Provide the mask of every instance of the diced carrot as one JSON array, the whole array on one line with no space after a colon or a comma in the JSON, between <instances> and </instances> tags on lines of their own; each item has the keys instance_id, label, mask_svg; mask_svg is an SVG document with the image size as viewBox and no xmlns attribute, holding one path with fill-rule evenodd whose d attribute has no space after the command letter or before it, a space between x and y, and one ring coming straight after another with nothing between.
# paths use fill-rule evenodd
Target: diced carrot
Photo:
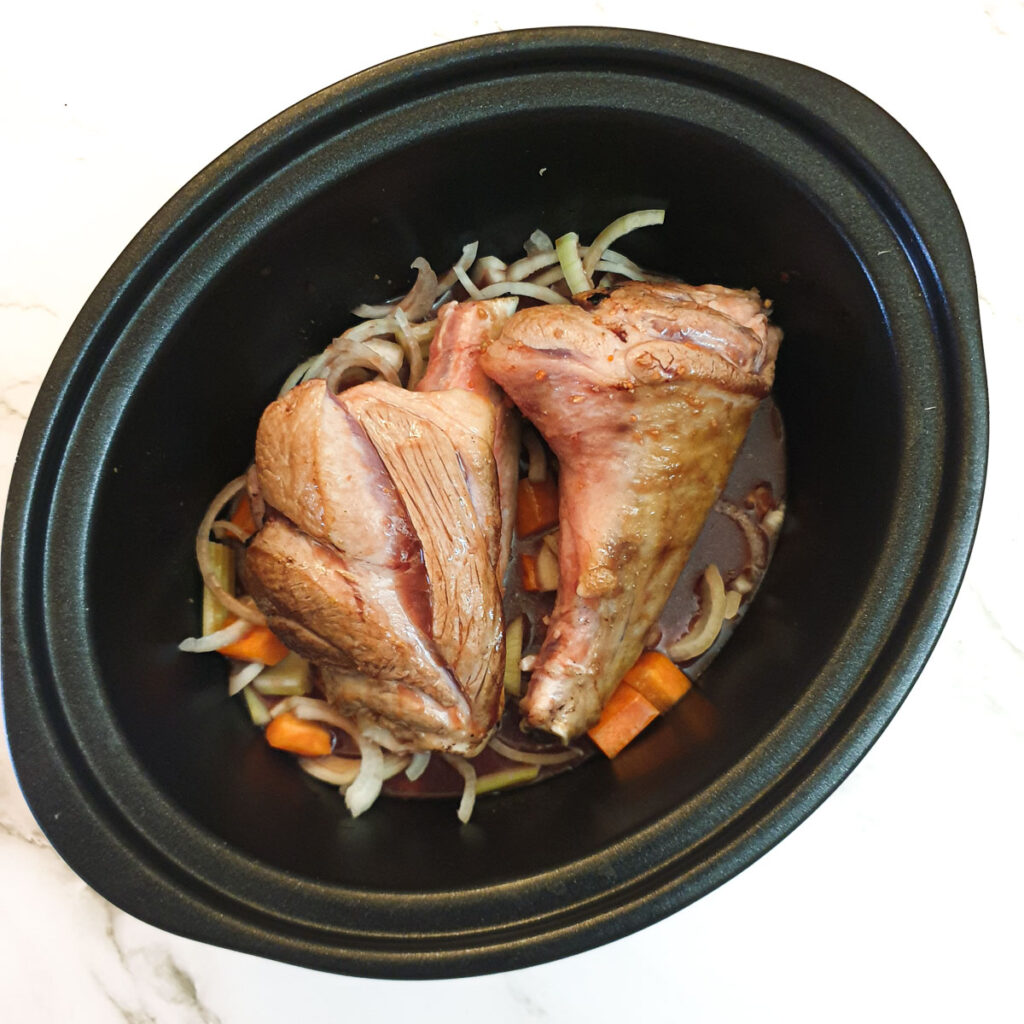
<instances>
[{"instance_id":1,"label":"diced carrot","mask_svg":"<svg viewBox=\"0 0 1024 1024\"><path fill-rule=\"evenodd\" d=\"M690 688L692 684L686 675L665 655L655 651L645 651L626 674L623 680L639 692L662 713L672 707Z\"/></svg>"},{"instance_id":2,"label":"diced carrot","mask_svg":"<svg viewBox=\"0 0 1024 1024\"><path fill-rule=\"evenodd\" d=\"M516 532L521 537L525 537L558 524L558 513L559 501L557 481L549 475L543 481L535 482L525 478L519 480L518 485L516 523Z\"/></svg>"},{"instance_id":3,"label":"diced carrot","mask_svg":"<svg viewBox=\"0 0 1024 1024\"><path fill-rule=\"evenodd\" d=\"M329 755L332 749L332 738L328 731L314 722L301 719L291 712L283 712L270 720L264 731L265 739L270 746L302 756L317 757Z\"/></svg>"},{"instance_id":4,"label":"diced carrot","mask_svg":"<svg viewBox=\"0 0 1024 1024\"><path fill-rule=\"evenodd\" d=\"M222 655L241 660L259 662L269 666L275 665L286 657L289 652L287 648L268 627L257 625L240 639L217 649Z\"/></svg>"},{"instance_id":5,"label":"diced carrot","mask_svg":"<svg viewBox=\"0 0 1024 1024\"><path fill-rule=\"evenodd\" d=\"M248 494L243 494L229 520L249 536L256 532L256 526L252 511L251 503Z\"/></svg>"},{"instance_id":6,"label":"diced carrot","mask_svg":"<svg viewBox=\"0 0 1024 1024\"><path fill-rule=\"evenodd\" d=\"M588 735L607 757L613 758L659 715L658 709L645 697L630 685L622 681L618 686L605 706L598 722L588 730Z\"/></svg>"},{"instance_id":7,"label":"diced carrot","mask_svg":"<svg viewBox=\"0 0 1024 1024\"><path fill-rule=\"evenodd\" d=\"M524 554L520 556L522 569L522 585L524 591L540 591L541 587L537 572L537 560L535 556Z\"/></svg>"}]
</instances>

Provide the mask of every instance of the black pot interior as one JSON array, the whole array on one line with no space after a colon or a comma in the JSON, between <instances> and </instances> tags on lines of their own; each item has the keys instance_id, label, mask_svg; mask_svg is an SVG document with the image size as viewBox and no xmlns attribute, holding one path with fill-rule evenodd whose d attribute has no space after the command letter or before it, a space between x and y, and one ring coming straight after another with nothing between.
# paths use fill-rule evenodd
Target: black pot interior
<instances>
[{"instance_id":1,"label":"black pot interior","mask_svg":"<svg viewBox=\"0 0 1024 1024\"><path fill-rule=\"evenodd\" d=\"M751 149L712 133L605 110L537 118L511 114L402 147L324 188L240 246L170 329L123 407L96 492L88 545L88 620L105 694L137 762L181 809L215 835L267 864L311 878L360 887L411 890L494 884L572 862L619 840L691 798L738 759L794 705L854 615L884 535L899 427L889 335L870 284L843 236L811 198ZM228 700L221 659L177 654L174 644L195 631L199 585L191 555L194 529L211 494L248 465L257 417L291 367L351 323L348 308L407 288L412 258L423 253L439 268L453 261L466 241L479 238L482 251L513 258L533 228L591 236L622 211L666 206L667 225L637 233L623 247L641 263L696 281L758 287L776 302L776 318L787 334L778 367L778 399L789 431L790 524L756 607L691 699L613 764L601 760L544 785L480 802L472 826L460 830L450 804L388 801L358 821L350 821L336 792L301 775L287 757L270 751L250 725L241 699ZM851 489L848 481L871 473L874 489Z\"/></svg>"}]
</instances>

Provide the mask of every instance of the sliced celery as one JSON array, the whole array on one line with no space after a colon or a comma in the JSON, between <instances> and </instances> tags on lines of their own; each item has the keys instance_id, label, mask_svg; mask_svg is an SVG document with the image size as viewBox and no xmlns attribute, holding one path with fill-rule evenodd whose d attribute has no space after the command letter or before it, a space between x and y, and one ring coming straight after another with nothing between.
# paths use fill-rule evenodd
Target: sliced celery
<instances>
[{"instance_id":1,"label":"sliced celery","mask_svg":"<svg viewBox=\"0 0 1024 1024\"><path fill-rule=\"evenodd\" d=\"M235 555L233 549L226 545L212 541L208 541L211 567L218 582L227 592L233 595L235 591ZM230 613L215 598L208 588L204 585L202 608L202 635L206 636L219 630L225 625L230 617Z\"/></svg>"},{"instance_id":2,"label":"sliced celery","mask_svg":"<svg viewBox=\"0 0 1024 1024\"><path fill-rule=\"evenodd\" d=\"M521 672L520 665L522 650L524 616L520 615L509 623L506 629L505 644L504 689L510 694L518 697L521 693Z\"/></svg>"},{"instance_id":3,"label":"sliced celery","mask_svg":"<svg viewBox=\"0 0 1024 1024\"><path fill-rule=\"evenodd\" d=\"M267 724L270 720L270 714L268 709L257 693L254 692L251 686L247 686L241 691L245 700L247 708L254 725L261 728Z\"/></svg>"},{"instance_id":4,"label":"sliced celery","mask_svg":"<svg viewBox=\"0 0 1024 1024\"><path fill-rule=\"evenodd\" d=\"M539 765L525 765L507 769L477 777L476 794L480 794L501 789L531 781L539 774Z\"/></svg>"},{"instance_id":5,"label":"sliced celery","mask_svg":"<svg viewBox=\"0 0 1024 1024\"><path fill-rule=\"evenodd\" d=\"M266 668L253 680L252 684L262 695L283 697L309 694L312 688L310 664L292 651L276 665Z\"/></svg>"}]
</instances>

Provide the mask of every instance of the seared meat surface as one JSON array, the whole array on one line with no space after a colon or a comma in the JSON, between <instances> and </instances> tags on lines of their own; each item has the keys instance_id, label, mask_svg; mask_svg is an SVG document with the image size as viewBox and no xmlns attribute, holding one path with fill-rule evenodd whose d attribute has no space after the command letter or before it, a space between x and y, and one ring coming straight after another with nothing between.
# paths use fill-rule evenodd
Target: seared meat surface
<instances>
[{"instance_id":1,"label":"seared meat surface","mask_svg":"<svg viewBox=\"0 0 1024 1024\"><path fill-rule=\"evenodd\" d=\"M507 564L509 543L496 460L505 450L497 435L515 437L517 413L477 366L482 343L497 334L515 305L499 300L467 320L454 311L444 316L435 341L438 359L415 393L383 382L361 384L334 396L319 379L298 386L267 408L258 428L255 463L261 496L268 509L263 527L248 546L244 571L247 586L276 633L296 652L318 664L328 698L342 711L374 725L394 750L443 750L472 755L485 744L501 713L504 628L498 572Z\"/></svg>"},{"instance_id":2,"label":"seared meat surface","mask_svg":"<svg viewBox=\"0 0 1024 1024\"><path fill-rule=\"evenodd\" d=\"M520 708L530 724L569 740L593 725L611 692L642 651L711 508L724 485L759 399L770 390L781 332L767 323L767 314L758 294L711 286L629 283L610 292L596 291L574 296L576 304L535 307L518 312L483 355L482 368L505 390L544 437L559 460L559 587L549 627Z\"/></svg>"}]
</instances>

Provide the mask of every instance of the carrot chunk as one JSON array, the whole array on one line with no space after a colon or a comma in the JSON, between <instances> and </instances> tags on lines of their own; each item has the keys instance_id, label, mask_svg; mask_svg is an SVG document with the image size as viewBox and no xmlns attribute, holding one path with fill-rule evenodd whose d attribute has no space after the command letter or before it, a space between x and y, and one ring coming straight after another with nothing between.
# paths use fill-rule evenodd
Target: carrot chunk
<instances>
[{"instance_id":1,"label":"carrot chunk","mask_svg":"<svg viewBox=\"0 0 1024 1024\"><path fill-rule=\"evenodd\" d=\"M614 757L659 715L659 711L651 702L628 683L621 682L603 709L600 720L587 732L591 739L610 759Z\"/></svg>"},{"instance_id":2,"label":"carrot chunk","mask_svg":"<svg viewBox=\"0 0 1024 1024\"><path fill-rule=\"evenodd\" d=\"M327 756L332 751L332 738L328 731L314 722L301 719L291 712L283 712L270 720L264 731L265 740L272 747L302 756L311 757Z\"/></svg>"},{"instance_id":3,"label":"carrot chunk","mask_svg":"<svg viewBox=\"0 0 1024 1024\"><path fill-rule=\"evenodd\" d=\"M692 684L686 675L665 655L655 651L645 651L624 677L624 681L638 691L662 713L668 710L689 690Z\"/></svg>"},{"instance_id":4,"label":"carrot chunk","mask_svg":"<svg viewBox=\"0 0 1024 1024\"><path fill-rule=\"evenodd\" d=\"M527 478L519 479L518 486L516 521L516 532L521 537L525 537L558 524L558 507L559 501L557 481L549 476L542 481L534 482Z\"/></svg>"},{"instance_id":5,"label":"carrot chunk","mask_svg":"<svg viewBox=\"0 0 1024 1024\"><path fill-rule=\"evenodd\" d=\"M249 536L256 532L256 526L253 514L250 500L248 494L243 494L230 518L230 521Z\"/></svg>"},{"instance_id":6,"label":"carrot chunk","mask_svg":"<svg viewBox=\"0 0 1024 1024\"><path fill-rule=\"evenodd\" d=\"M286 657L289 652L287 648L267 626L255 626L240 639L217 649L222 655L241 660L259 662L269 666L275 665Z\"/></svg>"},{"instance_id":7,"label":"carrot chunk","mask_svg":"<svg viewBox=\"0 0 1024 1024\"><path fill-rule=\"evenodd\" d=\"M536 592L542 589L538 576L537 569L537 557L524 554L520 556L522 572L522 581L523 590Z\"/></svg>"}]
</instances>

